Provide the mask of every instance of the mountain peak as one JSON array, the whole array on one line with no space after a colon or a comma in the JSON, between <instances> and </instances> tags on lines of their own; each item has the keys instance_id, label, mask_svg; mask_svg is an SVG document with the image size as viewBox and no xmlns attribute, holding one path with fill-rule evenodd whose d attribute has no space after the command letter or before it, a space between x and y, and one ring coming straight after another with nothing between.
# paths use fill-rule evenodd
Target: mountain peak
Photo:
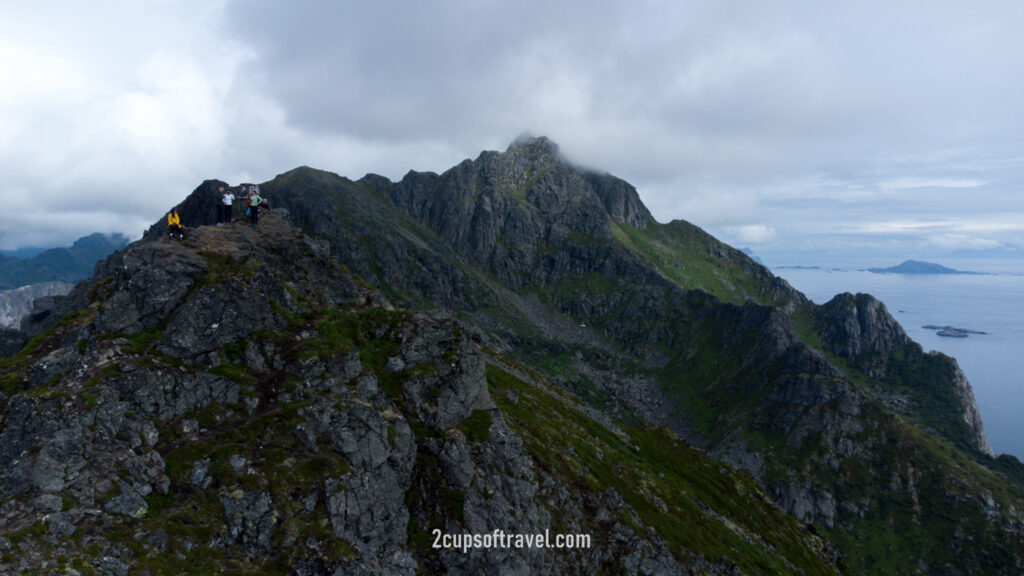
<instances>
[{"instance_id":1,"label":"mountain peak","mask_svg":"<svg viewBox=\"0 0 1024 576\"><path fill-rule=\"evenodd\" d=\"M545 155L560 159L562 158L559 146L555 142L544 136L535 136L527 132L523 132L508 146L506 153L525 152L531 155Z\"/></svg>"}]
</instances>

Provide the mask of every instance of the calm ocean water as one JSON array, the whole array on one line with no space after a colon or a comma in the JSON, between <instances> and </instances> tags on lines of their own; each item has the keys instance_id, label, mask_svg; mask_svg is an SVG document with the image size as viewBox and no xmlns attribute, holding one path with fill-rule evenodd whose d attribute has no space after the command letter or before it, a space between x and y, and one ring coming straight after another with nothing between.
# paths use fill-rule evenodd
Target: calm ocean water
<instances>
[{"instance_id":1,"label":"calm ocean water","mask_svg":"<svg viewBox=\"0 0 1024 576\"><path fill-rule=\"evenodd\" d=\"M998 273L990 275L915 275L877 274L850 267L811 269L776 268L772 270L816 303L824 303L840 292L869 293L882 301L912 339L921 344L925 350L937 350L955 358L970 382L984 423L987 439L996 453L1009 453L1024 461L1024 268L1022 262L954 263L942 263L960 270L989 271ZM941 337L922 326L929 325L948 325L982 331L988 334L957 338Z\"/></svg>"}]
</instances>

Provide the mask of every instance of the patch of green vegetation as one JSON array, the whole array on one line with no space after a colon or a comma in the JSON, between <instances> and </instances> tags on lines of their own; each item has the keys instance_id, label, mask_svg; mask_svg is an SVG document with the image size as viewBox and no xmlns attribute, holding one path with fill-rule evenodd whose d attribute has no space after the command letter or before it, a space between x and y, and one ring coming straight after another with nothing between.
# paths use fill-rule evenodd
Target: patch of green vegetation
<instances>
[{"instance_id":1,"label":"patch of green vegetation","mask_svg":"<svg viewBox=\"0 0 1024 576\"><path fill-rule=\"evenodd\" d=\"M774 295L763 292L763 286L754 275L755 265L743 254L723 244L699 228L683 221L674 221L665 225L653 223L643 230L629 225L612 221L613 236L618 244L660 273L665 278L687 290L698 289L713 295L722 301L740 304L748 300L771 305L780 303L774 301Z\"/></svg>"},{"instance_id":2,"label":"patch of green vegetation","mask_svg":"<svg viewBox=\"0 0 1024 576\"><path fill-rule=\"evenodd\" d=\"M791 326L801 342L810 347L823 352L826 352L819 335L813 308L813 305L806 305L801 307L789 315Z\"/></svg>"},{"instance_id":3,"label":"patch of green vegetation","mask_svg":"<svg viewBox=\"0 0 1024 576\"><path fill-rule=\"evenodd\" d=\"M405 492L405 504L410 513L410 518L406 527L409 546L420 565L420 569L426 573L443 573L437 550L432 548L431 530L447 526L449 522L464 524L465 493L448 485L441 472L436 457L420 447L417 452L412 478L412 486Z\"/></svg>"},{"instance_id":4,"label":"patch of green vegetation","mask_svg":"<svg viewBox=\"0 0 1024 576\"><path fill-rule=\"evenodd\" d=\"M882 441L876 448L870 465L873 470L895 470L896 476L865 473L865 465L850 461L839 471L840 487L878 496L869 500L868 508L847 524L830 529L821 528L840 549L847 550L847 564L853 573L914 573L920 569L922 556L933 570L938 566L953 567L966 573L1001 574L1024 552L1024 543L989 519L982 498L990 498L1001 508L1022 497L1020 486L1009 486L996 474L984 469L959 449L909 423L896 418L886 418L879 408L877 412ZM955 535L970 535L970 540L992 542L981 550Z\"/></svg>"},{"instance_id":5,"label":"patch of green vegetation","mask_svg":"<svg viewBox=\"0 0 1024 576\"><path fill-rule=\"evenodd\" d=\"M243 359L246 346L249 339L245 338L241 338L222 347L221 350L230 361L234 363L240 363Z\"/></svg>"},{"instance_id":6,"label":"patch of green vegetation","mask_svg":"<svg viewBox=\"0 0 1024 576\"><path fill-rule=\"evenodd\" d=\"M578 489L598 492L612 487L622 496L645 526L654 528L679 556L697 552L712 562L729 558L744 573L781 574L785 573L830 574L834 571L820 557L821 542L803 530L796 521L776 510L755 480L734 470L723 470L723 465L694 450L662 428L626 428L624 436L612 432L553 395L529 385L491 363L486 370L491 393L511 426L519 433L535 462ZM621 519L628 524L635 524L628 518Z\"/></svg>"},{"instance_id":7,"label":"patch of green vegetation","mask_svg":"<svg viewBox=\"0 0 1024 576\"><path fill-rule=\"evenodd\" d=\"M68 312L53 326L32 339L13 357L0 360L0 411L5 410L11 396L18 394L27 393L33 396L58 399L66 397L66 391L51 389L58 384L64 374L58 374L50 377L48 381L31 389L26 376L32 363L41 356L60 346L61 341L69 329L91 321L94 315L93 311L86 309Z\"/></svg>"},{"instance_id":8,"label":"patch of green vegetation","mask_svg":"<svg viewBox=\"0 0 1024 576\"><path fill-rule=\"evenodd\" d=\"M71 567L84 576L91 576L95 574L95 569L84 557L77 557L71 560Z\"/></svg>"},{"instance_id":9,"label":"patch of green vegetation","mask_svg":"<svg viewBox=\"0 0 1024 576\"><path fill-rule=\"evenodd\" d=\"M131 335L125 336L126 342L122 351L133 354L142 354L151 348L153 344L163 339L164 333L163 328L157 327Z\"/></svg>"},{"instance_id":10,"label":"patch of green vegetation","mask_svg":"<svg viewBox=\"0 0 1024 576\"><path fill-rule=\"evenodd\" d=\"M251 384L259 381L258 377L252 374L249 368L243 364L239 363L237 364L222 364L210 368L209 372L218 375L235 382L246 384Z\"/></svg>"},{"instance_id":11,"label":"patch of green vegetation","mask_svg":"<svg viewBox=\"0 0 1024 576\"><path fill-rule=\"evenodd\" d=\"M490 428L493 423L493 418L488 410L477 409L472 411L470 415L460 423L459 428L466 436L469 441L476 443L485 441L489 436Z\"/></svg>"},{"instance_id":12,"label":"patch of green vegetation","mask_svg":"<svg viewBox=\"0 0 1024 576\"><path fill-rule=\"evenodd\" d=\"M37 521L30 525L7 535L7 538L12 544L17 545L28 539L37 539L43 537L46 533L46 527L41 521Z\"/></svg>"},{"instance_id":13,"label":"patch of green vegetation","mask_svg":"<svg viewBox=\"0 0 1024 576\"><path fill-rule=\"evenodd\" d=\"M123 374L123 372L120 363L113 363L102 368L99 373L90 378L83 386L83 391L93 391L97 385L106 380L118 377Z\"/></svg>"},{"instance_id":14,"label":"patch of green vegetation","mask_svg":"<svg viewBox=\"0 0 1024 576\"><path fill-rule=\"evenodd\" d=\"M251 256L247 255L238 261L229 254L205 251L200 253L203 257L207 265L207 272L196 281L192 289L197 290L207 286L218 286L232 279L247 279L253 277L258 266L247 264Z\"/></svg>"},{"instance_id":15,"label":"patch of green vegetation","mask_svg":"<svg viewBox=\"0 0 1024 576\"><path fill-rule=\"evenodd\" d=\"M0 376L0 392L9 397L21 392L23 388L21 381L20 374L16 372L11 372Z\"/></svg>"},{"instance_id":16,"label":"patch of green vegetation","mask_svg":"<svg viewBox=\"0 0 1024 576\"><path fill-rule=\"evenodd\" d=\"M755 412L769 392L769 375L777 373L779 366L753 366L744 362L743 356L758 342L755 329L730 334L730 344L727 348L720 343L721 336L713 320L706 320L687 327L687 351L674 354L657 375L665 391L677 406L684 407L685 412L681 413L698 432L713 443L734 434L739 423ZM776 436L774 441L784 441Z\"/></svg>"},{"instance_id":17,"label":"patch of green vegetation","mask_svg":"<svg viewBox=\"0 0 1024 576\"><path fill-rule=\"evenodd\" d=\"M885 388L906 394L912 401L912 419L924 428L936 431L956 446L968 452L978 452L972 431L962 417L964 406L957 392L954 379L955 363L951 358L940 354L926 354L914 343L893 352L890 356L885 377L881 383Z\"/></svg>"},{"instance_id":18,"label":"patch of green vegetation","mask_svg":"<svg viewBox=\"0 0 1024 576\"><path fill-rule=\"evenodd\" d=\"M326 561L337 561L357 555L351 546L334 538L326 510L321 504L311 513L304 510L303 498L319 489L324 478L348 474L352 468L343 457L330 450L311 453L302 448L291 431L303 420L298 411L311 404L310 398L287 403L266 400L263 409L251 415L229 411L215 405L188 415L206 423L198 440L178 439L162 430L165 470L171 480L171 492L166 495L151 493L146 499L150 509L147 517L139 520L127 520L110 531L111 539L124 538L138 559L138 567L148 567L154 574L188 573L287 574L291 563L307 551L303 546L281 549L281 541L286 535L303 544L313 538L319 542ZM221 494L235 490L268 492L284 522L274 533L277 554L268 558L248 560L229 551L208 549L207 544L223 527ZM165 551L156 552L131 536L142 530L164 530L170 538ZM198 490L189 481L195 461L209 459L207 470L214 483L207 490ZM230 463L235 454L247 460L244 468L236 470ZM200 548L186 553L181 544L186 540Z\"/></svg>"},{"instance_id":19,"label":"patch of green vegetation","mask_svg":"<svg viewBox=\"0 0 1024 576\"><path fill-rule=\"evenodd\" d=\"M36 356L38 352L58 347L62 338L69 328L85 324L91 321L96 314L93 310L87 308L69 312L48 329L29 340L19 352L10 358L0 359L0 371L5 373L22 370L27 367L27 362Z\"/></svg>"},{"instance_id":20,"label":"patch of green vegetation","mask_svg":"<svg viewBox=\"0 0 1024 576\"><path fill-rule=\"evenodd\" d=\"M113 290L114 276L108 276L102 280L94 283L90 287L87 294L87 299L89 303L93 303L99 300L108 300L113 294Z\"/></svg>"},{"instance_id":21,"label":"patch of green vegetation","mask_svg":"<svg viewBox=\"0 0 1024 576\"><path fill-rule=\"evenodd\" d=\"M317 333L317 337L301 343L299 350L299 358L315 356L324 359L359 348L361 362L374 369L381 369L396 345L385 336L393 332L410 314L404 311L391 311L375 307L362 310L350 310L328 309L313 323Z\"/></svg>"},{"instance_id":22,"label":"patch of green vegetation","mask_svg":"<svg viewBox=\"0 0 1024 576\"><path fill-rule=\"evenodd\" d=\"M615 294L624 289L624 283L621 278L609 277L599 272L587 272L578 278L563 278L545 288L543 292L537 291L542 298L552 295L560 301L570 301L582 295L595 296L605 296Z\"/></svg>"},{"instance_id":23,"label":"patch of green vegetation","mask_svg":"<svg viewBox=\"0 0 1024 576\"><path fill-rule=\"evenodd\" d=\"M618 417L628 422L636 424L642 421L641 417L625 408L608 390L596 383L589 377L576 368L576 357L580 356L590 367L612 371L621 371L628 374L637 374L645 372L639 365L623 363L621 358L611 359L606 353L582 346L573 346L558 342L538 338L520 346L522 363L516 363L518 369L541 378L554 378L560 387L569 391L579 400L599 410L614 409Z\"/></svg>"},{"instance_id":24,"label":"patch of green vegetation","mask_svg":"<svg viewBox=\"0 0 1024 576\"><path fill-rule=\"evenodd\" d=\"M282 306L276 301L272 299L268 301L272 310L283 318L288 326L289 330L297 330L303 325L306 319L302 314L293 313Z\"/></svg>"},{"instance_id":25,"label":"patch of green vegetation","mask_svg":"<svg viewBox=\"0 0 1024 576\"><path fill-rule=\"evenodd\" d=\"M83 409L87 410L91 410L96 407L98 400L98 395L92 391L86 390L82 390L79 395Z\"/></svg>"},{"instance_id":26,"label":"patch of green vegetation","mask_svg":"<svg viewBox=\"0 0 1024 576\"><path fill-rule=\"evenodd\" d=\"M168 494L160 494L159 492L153 491L145 497L148 509L147 512L148 515L157 515L161 514L166 510L172 507L175 502L175 498L173 494L169 492Z\"/></svg>"}]
</instances>

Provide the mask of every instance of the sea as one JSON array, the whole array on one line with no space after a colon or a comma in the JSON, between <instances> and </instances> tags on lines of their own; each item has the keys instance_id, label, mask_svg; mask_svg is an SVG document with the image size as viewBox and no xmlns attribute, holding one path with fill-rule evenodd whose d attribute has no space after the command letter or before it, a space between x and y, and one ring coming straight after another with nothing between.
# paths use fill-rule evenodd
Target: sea
<instances>
[{"instance_id":1,"label":"sea","mask_svg":"<svg viewBox=\"0 0 1024 576\"><path fill-rule=\"evenodd\" d=\"M783 278L813 301L820 304L843 292L871 294L883 302L908 335L926 350L935 350L955 358L972 386L988 441L996 454L1011 454L1024 461L1024 260L971 260L967 261L941 261L942 265L959 270L984 272L980 274L934 275L882 274L866 271L867 265L776 266L771 268L773 273ZM925 325L951 326L984 332L961 338L939 336ZM893 262L879 267L894 266L900 262Z\"/></svg>"}]
</instances>

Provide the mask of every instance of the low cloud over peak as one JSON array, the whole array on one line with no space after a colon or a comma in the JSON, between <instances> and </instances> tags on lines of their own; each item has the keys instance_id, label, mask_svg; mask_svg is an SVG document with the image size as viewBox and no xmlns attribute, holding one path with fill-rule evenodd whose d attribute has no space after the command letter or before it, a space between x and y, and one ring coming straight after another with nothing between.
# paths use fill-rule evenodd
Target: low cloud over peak
<instances>
[{"instance_id":1,"label":"low cloud over peak","mask_svg":"<svg viewBox=\"0 0 1024 576\"><path fill-rule=\"evenodd\" d=\"M503 149L525 127L549 136L574 163L608 171L632 183L660 222L682 217L735 242L824 246L858 233L866 243L891 234L869 224L883 220L933 223L931 236L968 234L998 242L1024 243L1024 230L1014 225L983 234L964 231L964 222L992 220L1018 205L1024 123L1024 77L1016 73L1024 51L1019 39L1024 13L1014 2L936 6L928 2L774 5L759 3L589 3L565 1L465 4L402 2L383 4L191 0L142 8L110 3L11 8L0 23L0 104L0 167L5 210L0 216L0 248L45 238L65 242L92 231L137 233L204 178L260 181L299 165L312 165L356 178L372 171L396 179L410 169L441 171L486 149ZM924 235L910 231L907 242L927 242Z\"/></svg>"}]
</instances>

